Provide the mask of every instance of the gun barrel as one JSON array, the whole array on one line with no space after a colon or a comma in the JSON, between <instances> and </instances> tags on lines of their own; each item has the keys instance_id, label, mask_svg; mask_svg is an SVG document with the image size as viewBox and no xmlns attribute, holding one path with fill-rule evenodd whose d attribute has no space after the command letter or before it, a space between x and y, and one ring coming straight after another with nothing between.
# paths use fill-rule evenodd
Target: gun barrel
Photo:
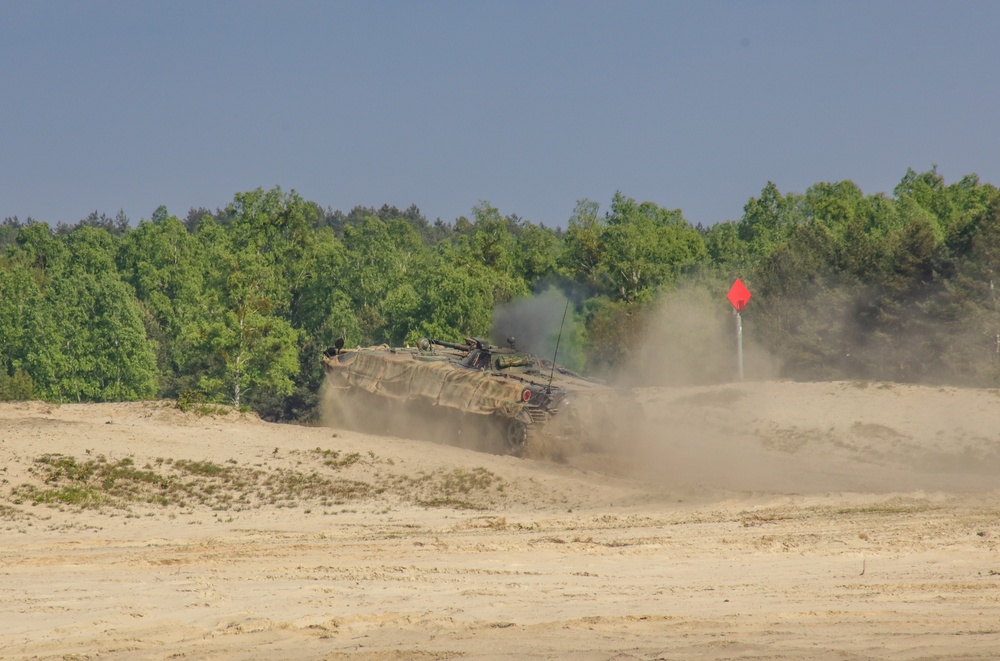
<instances>
[{"instance_id":1,"label":"gun barrel","mask_svg":"<svg viewBox=\"0 0 1000 661\"><path fill-rule=\"evenodd\" d=\"M461 344L445 341L434 339L429 339L430 343L458 350L467 351L471 349L470 345L466 344Z\"/></svg>"}]
</instances>

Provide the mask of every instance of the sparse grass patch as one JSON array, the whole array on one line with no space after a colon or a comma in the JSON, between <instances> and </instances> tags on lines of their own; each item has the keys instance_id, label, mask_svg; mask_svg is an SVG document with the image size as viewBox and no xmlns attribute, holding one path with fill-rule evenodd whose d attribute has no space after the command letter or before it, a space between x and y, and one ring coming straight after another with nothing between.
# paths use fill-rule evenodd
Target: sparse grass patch
<instances>
[{"instance_id":1,"label":"sparse grass patch","mask_svg":"<svg viewBox=\"0 0 1000 661\"><path fill-rule=\"evenodd\" d=\"M13 521L26 518L28 516L17 508L4 504L0 504L0 520Z\"/></svg>"},{"instance_id":2,"label":"sparse grass patch","mask_svg":"<svg viewBox=\"0 0 1000 661\"><path fill-rule=\"evenodd\" d=\"M395 492L419 505L429 507L447 507L470 510L482 510L492 503L492 499L502 492L505 484L500 477L481 466L471 469L458 468L450 470L440 469L431 473L419 473L417 477L398 475L394 477L391 486Z\"/></svg>"},{"instance_id":3,"label":"sparse grass patch","mask_svg":"<svg viewBox=\"0 0 1000 661\"><path fill-rule=\"evenodd\" d=\"M217 465L209 461L192 461L178 460L173 463L173 468L196 475L210 476L217 476L224 473L229 469Z\"/></svg>"},{"instance_id":4,"label":"sparse grass patch","mask_svg":"<svg viewBox=\"0 0 1000 661\"><path fill-rule=\"evenodd\" d=\"M458 493L467 494L474 491L487 489L500 480L498 476L482 467L478 467L471 470L457 469L444 473L441 482L441 487L447 494Z\"/></svg>"},{"instance_id":5,"label":"sparse grass patch","mask_svg":"<svg viewBox=\"0 0 1000 661\"><path fill-rule=\"evenodd\" d=\"M415 502L419 505L426 507L442 507L454 509L479 511L487 509L487 506L475 503L465 500L447 497L442 498L418 499Z\"/></svg>"},{"instance_id":6,"label":"sparse grass patch","mask_svg":"<svg viewBox=\"0 0 1000 661\"><path fill-rule=\"evenodd\" d=\"M794 453L810 442L822 443L831 443L835 441L835 436L832 430L823 430L815 428L801 428L797 426L783 427L775 425L770 430L756 432L762 444L769 449L789 453Z\"/></svg>"},{"instance_id":7,"label":"sparse grass patch","mask_svg":"<svg viewBox=\"0 0 1000 661\"><path fill-rule=\"evenodd\" d=\"M771 512L742 512L740 515L740 522L743 527L753 527L781 520L786 520L792 517Z\"/></svg>"},{"instance_id":8,"label":"sparse grass patch","mask_svg":"<svg viewBox=\"0 0 1000 661\"><path fill-rule=\"evenodd\" d=\"M29 478L0 499L57 508L108 509L108 515L144 515L132 511L132 507L170 508L168 516L191 514L197 509L218 512L237 512L263 508L302 508L310 511L330 511L389 492L402 501L425 507L451 508L458 510L486 510L507 497L509 484L485 468L443 468L411 475L384 471L360 480L340 478L334 471L376 464L396 465L377 457L374 452L360 453L318 448L301 452L303 460L289 467L273 466L268 462L255 465L241 465L234 459L223 461L158 457L136 463L133 457L116 458L94 453L81 457L59 454L46 454L36 457L28 469ZM18 509L9 506L0 512L0 518L14 517ZM506 523L500 518L494 525L499 529Z\"/></svg>"},{"instance_id":9,"label":"sparse grass patch","mask_svg":"<svg viewBox=\"0 0 1000 661\"><path fill-rule=\"evenodd\" d=\"M210 461L177 460L160 458L140 469L135 466L132 457L112 461L102 455L82 461L62 454L46 454L35 459L29 471L36 481L15 487L11 492L11 499L17 504L28 502L58 507L97 508L109 507L124 509L136 504L163 506L174 505L185 508L202 507L217 511L254 509L266 505L278 507L297 507L301 501L316 502L326 505L341 504L384 491L368 483L330 478L315 471L307 473L289 469L264 470L228 464L223 466Z\"/></svg>"},{"instance_id":10,"label":"sparse grass patch","mask_svg":"<svg viewBox=\"0 0 1000 661\"><path fill-rule=\"evenodd\" d=\"M29 469L29 473L41 479L44 485L22 484L11 491L15 502L29 501L33 504L66 505L84 508L98 508L108 505L118 505L120 501L150 500L141 496L157 488L163 488L167 485L164 477L150 470L136 468L131 458L127 457L117 461L109 461L103 454L79 463L74 457L59 454L47 454L37 458Z\"/></svg>"},{"instance_id":11,"label":"sparse grass patch","mask_svg":"<svg viewBox=\"0 0 1000 661\"><path fill-rule=\"evenodd\" d=\"M324 466L337 470L349 467L357 463L361 460L361 454L356 452L347 454L343 456L341 452L336 450L322 449L318 447L309 452L321 460ZM375 454L370 452L371 459L375 460Z\"/></svg>"},{"instance_id":12,"label":"sparse grass patch","mask_svg":"<svg viewBox=\"0 0 1000 661\"><path fill-rule=\"evenodd\" d=\"M195 390L186 390L178 394L176 404L176 408L186 413L191 412L199 416L228 415L234 408L215 403L210 401L205 393Z\"/></svg>"},{"instance_id":13,"label":"sparse grass patch","mask_svg":"<svg viewBox=\"0 0 1000 661\"><path fill-rule=\"evenodd\" d=\"M17 504L29 501L34 505L44 504L51 505L66 505L77 506L81 508L98 508L104 505L113 504L111 499L93 487L86 487L66 486L55 488L44 489L28 484L16 487L12 492L13 502Z\"/></svg>"},{"instance_id":14,"label":"sparse grass patch","mask_svg":"<svg viewBox=\"0 0 1000 661\"><path fill-rule=\"evenodd\" d=\"M287 469L278 469L265 476L260 484L263 489L271 493L272 497L283 496L288 500L313 500L337 504L342 504L347 501L360 499L381 492L369 483L350 480L332 479L316 472L304 473Z\"/></svg>"},{"instance_id":15,"label":"sparse grass patch","mask_svg":"<svg viewBox=\"0 0 1000 661\"><path fill-rule=\"evenodd\" d=\"M837 509L835 513L839 515L877 515L882 516L889 515L912 514L928 512L940 508L926 504L917 504L888 503L858 507Z\"/></svg>"},{"instance_id":16,"label":"sparse grass patch","mask_svg":"<svg viewBox=\"0 0 1000 661\"><path fill-rule=\"evenodd\" d=\"M893 441L905 439L907 437L894 429L887 426L875 423L864 423L857 421L851 425L851 432L856 436L867 439L881 441Z\"/></svg>"}]
</instances>

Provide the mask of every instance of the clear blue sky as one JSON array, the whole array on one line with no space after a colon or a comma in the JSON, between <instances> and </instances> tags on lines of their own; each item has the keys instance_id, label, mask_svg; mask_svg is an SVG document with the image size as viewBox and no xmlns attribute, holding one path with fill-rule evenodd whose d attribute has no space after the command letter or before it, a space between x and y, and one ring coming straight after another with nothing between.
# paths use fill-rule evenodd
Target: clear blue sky
<instances>
[{"instance_id":1,"label":"clear blue sky","mask_svg":"<svg viewBox=\"0 0 1000 661\"><path fill-rule=\"evenodd\" d=\"M607 205L615 191L682 211L694 224L739 218L746 201L772 179L783 192L801 192L817 181L853 180L867 193L891 190L909 167L922 171L936 163L948 182L974 171L985 181L1000 185L1000 2L443 2L252 2L131 0L119 2L0 2L0 215L73 223L93 211L147 219L161 203L182 218L191 207L222 208L239 191L280 185L322 205L346 211L357 205L417 205L429 219L453 220L481 200L535 222L563 226L581 197Z\"/></svg>"}]
</instances>

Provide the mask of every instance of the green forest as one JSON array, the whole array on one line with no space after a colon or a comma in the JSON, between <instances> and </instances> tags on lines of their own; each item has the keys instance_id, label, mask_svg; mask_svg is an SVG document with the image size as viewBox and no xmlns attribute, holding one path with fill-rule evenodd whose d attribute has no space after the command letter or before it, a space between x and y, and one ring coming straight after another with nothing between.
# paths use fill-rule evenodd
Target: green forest
<instances>
[{"instance_id":1,"label":"green forest","mask_svg":"<svg viewBox=\"0 0 1000 661\"><path fill-rule=\"evenodd\" d=\"M692 225L680 211L616 194L606 212L590 200L581 200L559 229L533 223L483 202L453 222L429 222L415 206L329 210L279 187L238 193L223 210L193 209L182 219L161 208L137 223L94 213L72 226L7 218L0 227L0 399L70 402L167 398L248 406L270 420L304 420L314 416L322 378L319 359L324 348L342 336L350 346L414 344L420 336L448 340L496 335L494 312L533 296L549 296L544 307L557 314L548 334L562 333L560 361L614 381L628 365L657 365L632 375L633 385L725 381L735 378L733 312L724 295L737 276L754 294L743 316L748 358L771 356L769 378L869 380L997 387L1000 376L1000 194L973 174L948 185L935 169L920 173L909 169L891 193L866 195L851 181L815 184L803 193L782 193L771 182L747 202L739 219L706 227ZM708 349L698 343L709 336L733 340ZM650 361L649 353L685 359Z\"/></svg>"}]
</instances>

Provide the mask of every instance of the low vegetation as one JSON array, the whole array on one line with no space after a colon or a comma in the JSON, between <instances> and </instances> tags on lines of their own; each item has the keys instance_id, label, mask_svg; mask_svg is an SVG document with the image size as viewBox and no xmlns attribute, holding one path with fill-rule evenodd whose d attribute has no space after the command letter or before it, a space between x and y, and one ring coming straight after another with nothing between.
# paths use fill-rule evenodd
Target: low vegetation
<instances>
[{"instance_id":1,"label":"low vegetation","mask_svg":"<svg viewBox=\"0 0 1000 661\"><path fill-rule=\"evenodd\" d=\"M194 509L234 512L271 507L309 507L332 508L383 496L430 507L479 510L491 505L504 494L505 482L485 468L440 470L414 476L367 470L377 463L390 468L391 462L380 462L372 452L366 460L361 454L318 449L304 454L310 461L298 463L295 468L239 466L234 460L221 464L205 460L200 461L158 458L141 466L131 457L115 459L100 455L83 459L61 454L45 454L35 458L27 471L32 479L12 487L7 495L11 505L0 505L0 518L11 519L21 515L21 505L104 510L127 510L137 507ZM338 475L354 467L359 473L351 478Z\"/></svg>"}]
</instances>

